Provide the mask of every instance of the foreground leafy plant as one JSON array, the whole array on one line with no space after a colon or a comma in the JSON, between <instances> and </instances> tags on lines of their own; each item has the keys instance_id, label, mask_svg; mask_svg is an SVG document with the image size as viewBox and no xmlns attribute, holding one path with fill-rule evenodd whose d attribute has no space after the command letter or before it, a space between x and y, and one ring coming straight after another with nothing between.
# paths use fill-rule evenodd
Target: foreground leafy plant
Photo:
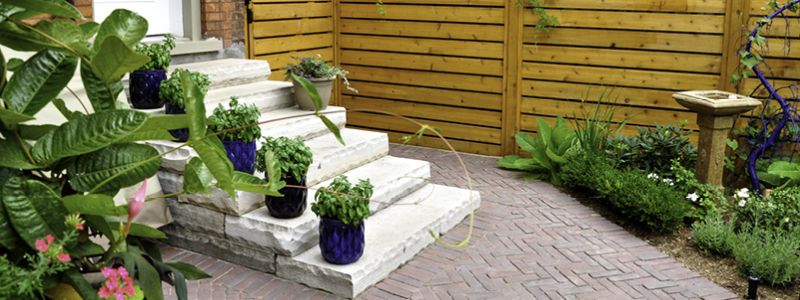
<instances>
[{"instance_id":1,"label":"foreground leafy plant","mask_svg":"<svg viewBox=\"0 0 800 300\"><path fill-rule=\"evenodd\" d=\"M559 174L563 165L567 163L566 155L578 149L578 145L576 142L576 133L568 128L563 118L559 117L556 121L555 127L551 127L543 119L537 119L538 124L536 137L526 133L521 132L517 133L516 138L517 144L523 151L528 152L531 156L530 158L514 155L505 156L497 161L497 165L503 168L528 172L527 178L540 179L546 180L554 184L558 185L562 182Z\"/></svg>"},{"instance_id":2,"label":"foreground leafy plant","mask_svg":"<svg viewBox=\"0 0 800 300\"><path fill-rule=\"evenodd\" d=\"M189 73L179 72L172 80L182 88L172 90L172 94L186 110L186 114L153 116L133 110L117 109L117 98L122 90L122 76L147 64L150 58L133 50L147 32L147 20L129 11L119 9L111 13L102 24L82 20L78 10L62 1L0 1L0 45L19 51L35 51L35 55L17 66L10 79L6 80L8 64L1 52L0 96L3 100L0 110L0 176L0 250L8 264L0 275L0 282L11 282L7 276L36 272L44 277L41 285L17 290L41 295L42 291L67 284L84 299L98 299L98 286L86 280L82 273L99 272L105 268L126 268L147 299L163 299L161 280L173 283L179 299L186 299L185 279L199 279L208 276L192 265L162 261L160 251L152 240L165 238L164 232L133 221L145 201L143 186L127 207L116 206L112 196L156 174L163 156L184 147L191 147L200 155L191 161L185 174L183 193L207 192L211 186L224 190L235 200L235 189L274 195L283 184L277 180L269 182L234 171L216 134L208 134L204 98L204 87L195 85ZM93 113L87 108L82 112L69 111L56 97L67 85L78 67ZM39 269L40 261L27 259L43 249L40 241L51 239L59 243L58 260L67 264L64 270ZM188 127L189 140L175 149L161 153L139 141L171 139L168 130ZM37 113L52 101L68 121L62 124L33 125L25 123L38 117ZM71 241L64 220L76 211L85 221L85 229L76 241ZM43 14L54 16L31 25L25 19ZM88 235L108 241L108 246L94 243Z\"/></svg>"}]
</instances>

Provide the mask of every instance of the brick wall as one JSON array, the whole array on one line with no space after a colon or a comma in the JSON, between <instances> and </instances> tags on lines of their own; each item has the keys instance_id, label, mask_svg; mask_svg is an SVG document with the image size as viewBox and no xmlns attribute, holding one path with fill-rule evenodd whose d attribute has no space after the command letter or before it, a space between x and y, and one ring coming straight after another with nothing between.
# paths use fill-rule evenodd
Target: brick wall
<instances>
[{"instance_id":1,"label":"brick wall","mask_svg":"<svg viewBox=\"0 0 800 300\"><path fill-rule=\"evenodd\" d=\"M91 19L93 16L93 11L92 6L93 0L71 0L70 2L77 7L84 17Z\"/></svg>"},{"instance_id":2,"label":"brick wall","mask_svg":"<svg viewBox=\"0 0 800 300\"><path fill-rule=\"evenodd\" d=\"M201 10L202 16L201 22L202 24L202 31L205 37L215 37L224 41L224 47L228 48L235 43L239 43L244 41L244 18L243 14L244 8L244 1L238 0L201 0L202 6Z\"/></svg>"}]
</instances>

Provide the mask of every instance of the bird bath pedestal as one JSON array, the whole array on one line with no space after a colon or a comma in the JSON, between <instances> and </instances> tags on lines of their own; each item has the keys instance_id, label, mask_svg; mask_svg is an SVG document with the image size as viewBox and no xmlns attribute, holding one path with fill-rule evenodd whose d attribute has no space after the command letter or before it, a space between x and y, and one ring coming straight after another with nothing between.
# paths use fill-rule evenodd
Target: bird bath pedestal
<instances>
[{"instance_id":1,"label":"bird bath pedestal","mask_svg":"<svg viewBox=\"0 0 800 300\"><path fill-rule=\"evenodd\" d=\"M697 113L697 122L700 128L700 135L698 149L697 176L700 181L722 187L722 182L727 139L730 131L733 127L739 114L749 111L762 104L759 100L737 94L721 91L687 91L673 94L673 98L681 105Z\"/></svg>"}]
</instances>

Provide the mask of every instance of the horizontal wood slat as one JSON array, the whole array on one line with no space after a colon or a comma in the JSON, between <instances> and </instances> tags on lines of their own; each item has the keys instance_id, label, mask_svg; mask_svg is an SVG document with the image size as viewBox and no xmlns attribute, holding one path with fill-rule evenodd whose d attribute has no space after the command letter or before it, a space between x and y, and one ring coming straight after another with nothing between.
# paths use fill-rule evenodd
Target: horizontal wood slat
<instances>
[{"instance_id":1,"label":"horizontal wood slat","mask_svg":"<svg viewBox=\"0 0 800 300\"><path fill-rule=\"evenodd\" d=\"M561 27L569 27L593 28L614 29L641 30L675 32L704 33L712 33L721 34L724 15L712 15L700 17L696 15L685 14L663 13L624 12L616 11L599 11L593 10L551 10L547 13L557 18ZM540 18L536 15L529 13L524 16L525 25L535 25Z\"/></svg>"},{"instance_id":2,"label":"horizontal wood slat","mask_svg":"<svg viewBox=\"0 0 800 300\"><path fill-rule=\"evenodd\" d=\"M328 17L332 16L333 8L331 2L310 2L308 3L295 3L271 5L264 5L256 4L253 8L253 16L255 21L268 20L300 18L323 17Z\"/></svg>"},{"instance_id":3,"label":"horizontal wood slat","mask_svg":"<svg viewBox=\"0 0 800 300\"><path fill-rule=\"evenodd\" d=\"M278 36L293 35L316 33L329 32L333 32L333 20L329 17L324 18L306 19L298 19L271 21L257 22L254 31L254 37L258 38Z\"/></svg>"},{"instance_id":4,"label":"horizontal wood slat","mask_svg":"<svg viewBox=\"0 0 800 300\"><path fill-rule=\"evenodd\" d=\"M378 12L374 4L341 4L339 7L342 18L355 18L399 20L429 21L444 22L475 23L504 24L503 16L504 12L502 8L486 7L433 6L407 5L398 5L384 4L384 9L388 12L382 15Z\"/></svg>"}]
</instances>

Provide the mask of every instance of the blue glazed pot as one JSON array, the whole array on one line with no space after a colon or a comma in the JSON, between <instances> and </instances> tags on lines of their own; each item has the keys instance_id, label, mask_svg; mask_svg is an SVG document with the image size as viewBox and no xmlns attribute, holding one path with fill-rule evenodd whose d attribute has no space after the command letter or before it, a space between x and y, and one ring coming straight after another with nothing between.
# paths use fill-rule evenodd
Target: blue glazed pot
<instances>
[{"instance_id":1,"label":"blue glazed pot","mask_svg":"<svg viewBox=\"0 0 800 300\"><path fill-rule=\"evenodd\" d=\"M322 218L319 225L319 233L320 237L319 244L322 255L327 262L339 265L346 265L357 261L363 254L365 246L365 228L363 220L359 225L347 225L338 220L326 218Z\"/></svg>"},{"instance_id":2,"label":"blue glazed pot","mask_svg":"<svg viewBox=\"0 0 800 300\"><path fill-rule=\"evenodd\" d=\"M307 203L307 189L288 187L283 187L279 192L285 196L281 197L265 196L265 203L271 216L282 219L286 219L298 217L302 215L306 209ZM306 186L306 180L305 176L299 183L292 175L288 174L282 177L282 179L287 185Z\"/></svg>"},{"instance_id":3,"label":"blue glazed pot","mask_svg":"<svg viewBox=\"0 0 800 300\"><path fill-rule=\"evenodd\" d=\"M169 130L170 134L175 137L176 141L183 142L187 141L189 136L189 132L188 128L177 129ZM170 103L166 103L165 110L166 114L186 114L186 110Z\"/></svg>"},{"instance_id":4,"label":"blue glazed pot","mask_svg":"<svg viewBox=\"0 0 800 300\"><path fill-rule=\"evenodd\" d=\"M254 173L255 167L256 145L255 140L249 142L245 142L238 140L223 140L222 141L229 159L233 164L235 170L250 174Z\"/></svg>"},{"instance_id":5,"label":"blue glazed pot","mask_svg":"<svg viewBox=\"0 0 800 300\"><path fill-rule=\"evenodd\" d=\"M156 70L139 70L135 71L130 74L130 100L133 108L142 109L150 109L161 108L164 104L159 95L160 87L162 81L167 79L166 71L162 69Z\"/></svg>"}]
</instances>

